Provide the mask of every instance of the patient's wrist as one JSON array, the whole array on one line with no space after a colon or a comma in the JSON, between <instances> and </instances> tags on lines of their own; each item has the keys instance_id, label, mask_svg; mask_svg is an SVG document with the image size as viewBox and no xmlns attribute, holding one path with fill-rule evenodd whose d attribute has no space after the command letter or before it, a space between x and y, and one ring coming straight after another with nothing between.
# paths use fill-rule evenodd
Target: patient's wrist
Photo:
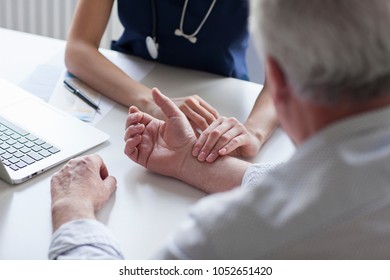
<instances>
[{"instance_id":1,"label":"patient's wrist","mask_svg":"<svg viewBox=\"0 0 390 280\"><path fill-rule=\"evenodd\" d=\"M86 201L81 200L61 199L63 200L53 202L51 207L52 217L53 232L58 229L61 225L74 220L83 219L96 219L93 206Z\"/></svg>"}]
</instances>

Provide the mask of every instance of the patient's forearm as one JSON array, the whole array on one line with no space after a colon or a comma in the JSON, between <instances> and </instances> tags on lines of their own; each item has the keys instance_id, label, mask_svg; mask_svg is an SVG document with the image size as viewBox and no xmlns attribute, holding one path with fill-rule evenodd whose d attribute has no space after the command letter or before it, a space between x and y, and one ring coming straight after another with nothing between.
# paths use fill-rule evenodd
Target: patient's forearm
<instances>
[{"instance_id":1,"label":"patient's forearm","mask_svg":"<svg viewBox=\"0 0 390 280\"><path fill-rule=\"evenodd\" d=\"M184 161L179 171L178 178L179 179L198 188L208 193L214 193L229 190L240 185L246 170L251 164L251 163L229 156L222 157L213 163L201 162L194 157L189 155Z\"/></svg>"}]
</instances>

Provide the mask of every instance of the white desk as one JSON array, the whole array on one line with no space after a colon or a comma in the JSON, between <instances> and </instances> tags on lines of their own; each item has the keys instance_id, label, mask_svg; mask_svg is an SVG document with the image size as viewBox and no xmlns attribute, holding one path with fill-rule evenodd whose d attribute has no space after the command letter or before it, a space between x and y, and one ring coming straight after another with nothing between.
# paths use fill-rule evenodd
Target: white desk
<instances>
[{"instance_id":1,"label":"white desk","mask_svg":"<svg viewBox=\"0 0 390 280\"><path fill-rule=\"evenodd\" d=\"M184 218L189 208L206 194L192 187L173 179L154 174L131 162L123 153L124 122L128 109L118 105L97 124L98 128L111 135L110 141L88 152L97 153L103 157L112 175L116 176L118 183L117 192L104 209L98 214L99 220L106 224L119 239L126 257L130 259L143 259L148 257L163 243L166 238ZM61 167L57 167L21 185L11 186L0 180L0 259L46 259L52 231L51 226L50 201L50 176ZM245 120L261 87L256 84L194 71L189 71L158 64L142 82L149 86L157 86L168 96L181 96L197 94L209 102L223 115L233 115L241 121ZM64 50L65 42L8 30L0 29L0 77L18 84L32 73L37 66L44 64L53 56L57 55ZM267 143L254 161L279 161L287 159L293 153L294 147L282 131L277 131ZM55 63L60 67L65 67L60 59Z\"/></svg>"}]
</instances>

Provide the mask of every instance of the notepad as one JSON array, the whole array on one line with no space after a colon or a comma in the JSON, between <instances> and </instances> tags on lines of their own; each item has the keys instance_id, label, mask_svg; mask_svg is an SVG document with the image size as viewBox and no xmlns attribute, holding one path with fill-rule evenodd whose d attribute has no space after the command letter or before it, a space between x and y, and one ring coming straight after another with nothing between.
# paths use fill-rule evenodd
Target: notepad
<instances>
[{"instance_id":1,"label":"notepad","mask_svg":"<svg viewBox=\"0 0 390 280\"><path fill-rule=\"evenodd\" d=\"M65 86L63 82L66 78L69 80L81 90L82 90L87 97L96 104L100 105L102 96L102 95L66 71L65 70L59 79L53 92L49 100L49 104L86 122L92 122L94 119L96 114L96 110L94 109L68 90Z\"/></svg>"}]
</instances>

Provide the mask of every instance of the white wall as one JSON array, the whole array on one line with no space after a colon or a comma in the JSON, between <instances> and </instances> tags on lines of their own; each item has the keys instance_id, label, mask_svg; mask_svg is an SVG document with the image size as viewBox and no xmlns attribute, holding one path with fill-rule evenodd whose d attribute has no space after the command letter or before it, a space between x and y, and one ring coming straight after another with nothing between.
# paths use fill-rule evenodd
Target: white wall
<instances>
[{"instance_id":1,"label":"white wall","mask_svg":"<svg viewBox=\"0 0 390 280\"><path fill-rule=\"evenodd\" d=\"M247 63L250 80L250 81L262 84L264 83L265 73L263 61L256 51L253 43L251 39L250 41L249 48L247 52L247 60L246 58Z\"/></svg>"},{"instance_id":2,"label":"white wall","mask_svg":"<svg viewBox=\"0 0 390 280\"><path fill-rule=\"evenodd\" d=\"M77 0L0 0L0 27L46 36L59 39L66 39L68 31L73 15ZM101 47L109 48L111 39L119 36L121 32L122 28L116 15L116 1L115 2L112 15L109 24L103 37Z\"/></svg>"}]
</instances>

